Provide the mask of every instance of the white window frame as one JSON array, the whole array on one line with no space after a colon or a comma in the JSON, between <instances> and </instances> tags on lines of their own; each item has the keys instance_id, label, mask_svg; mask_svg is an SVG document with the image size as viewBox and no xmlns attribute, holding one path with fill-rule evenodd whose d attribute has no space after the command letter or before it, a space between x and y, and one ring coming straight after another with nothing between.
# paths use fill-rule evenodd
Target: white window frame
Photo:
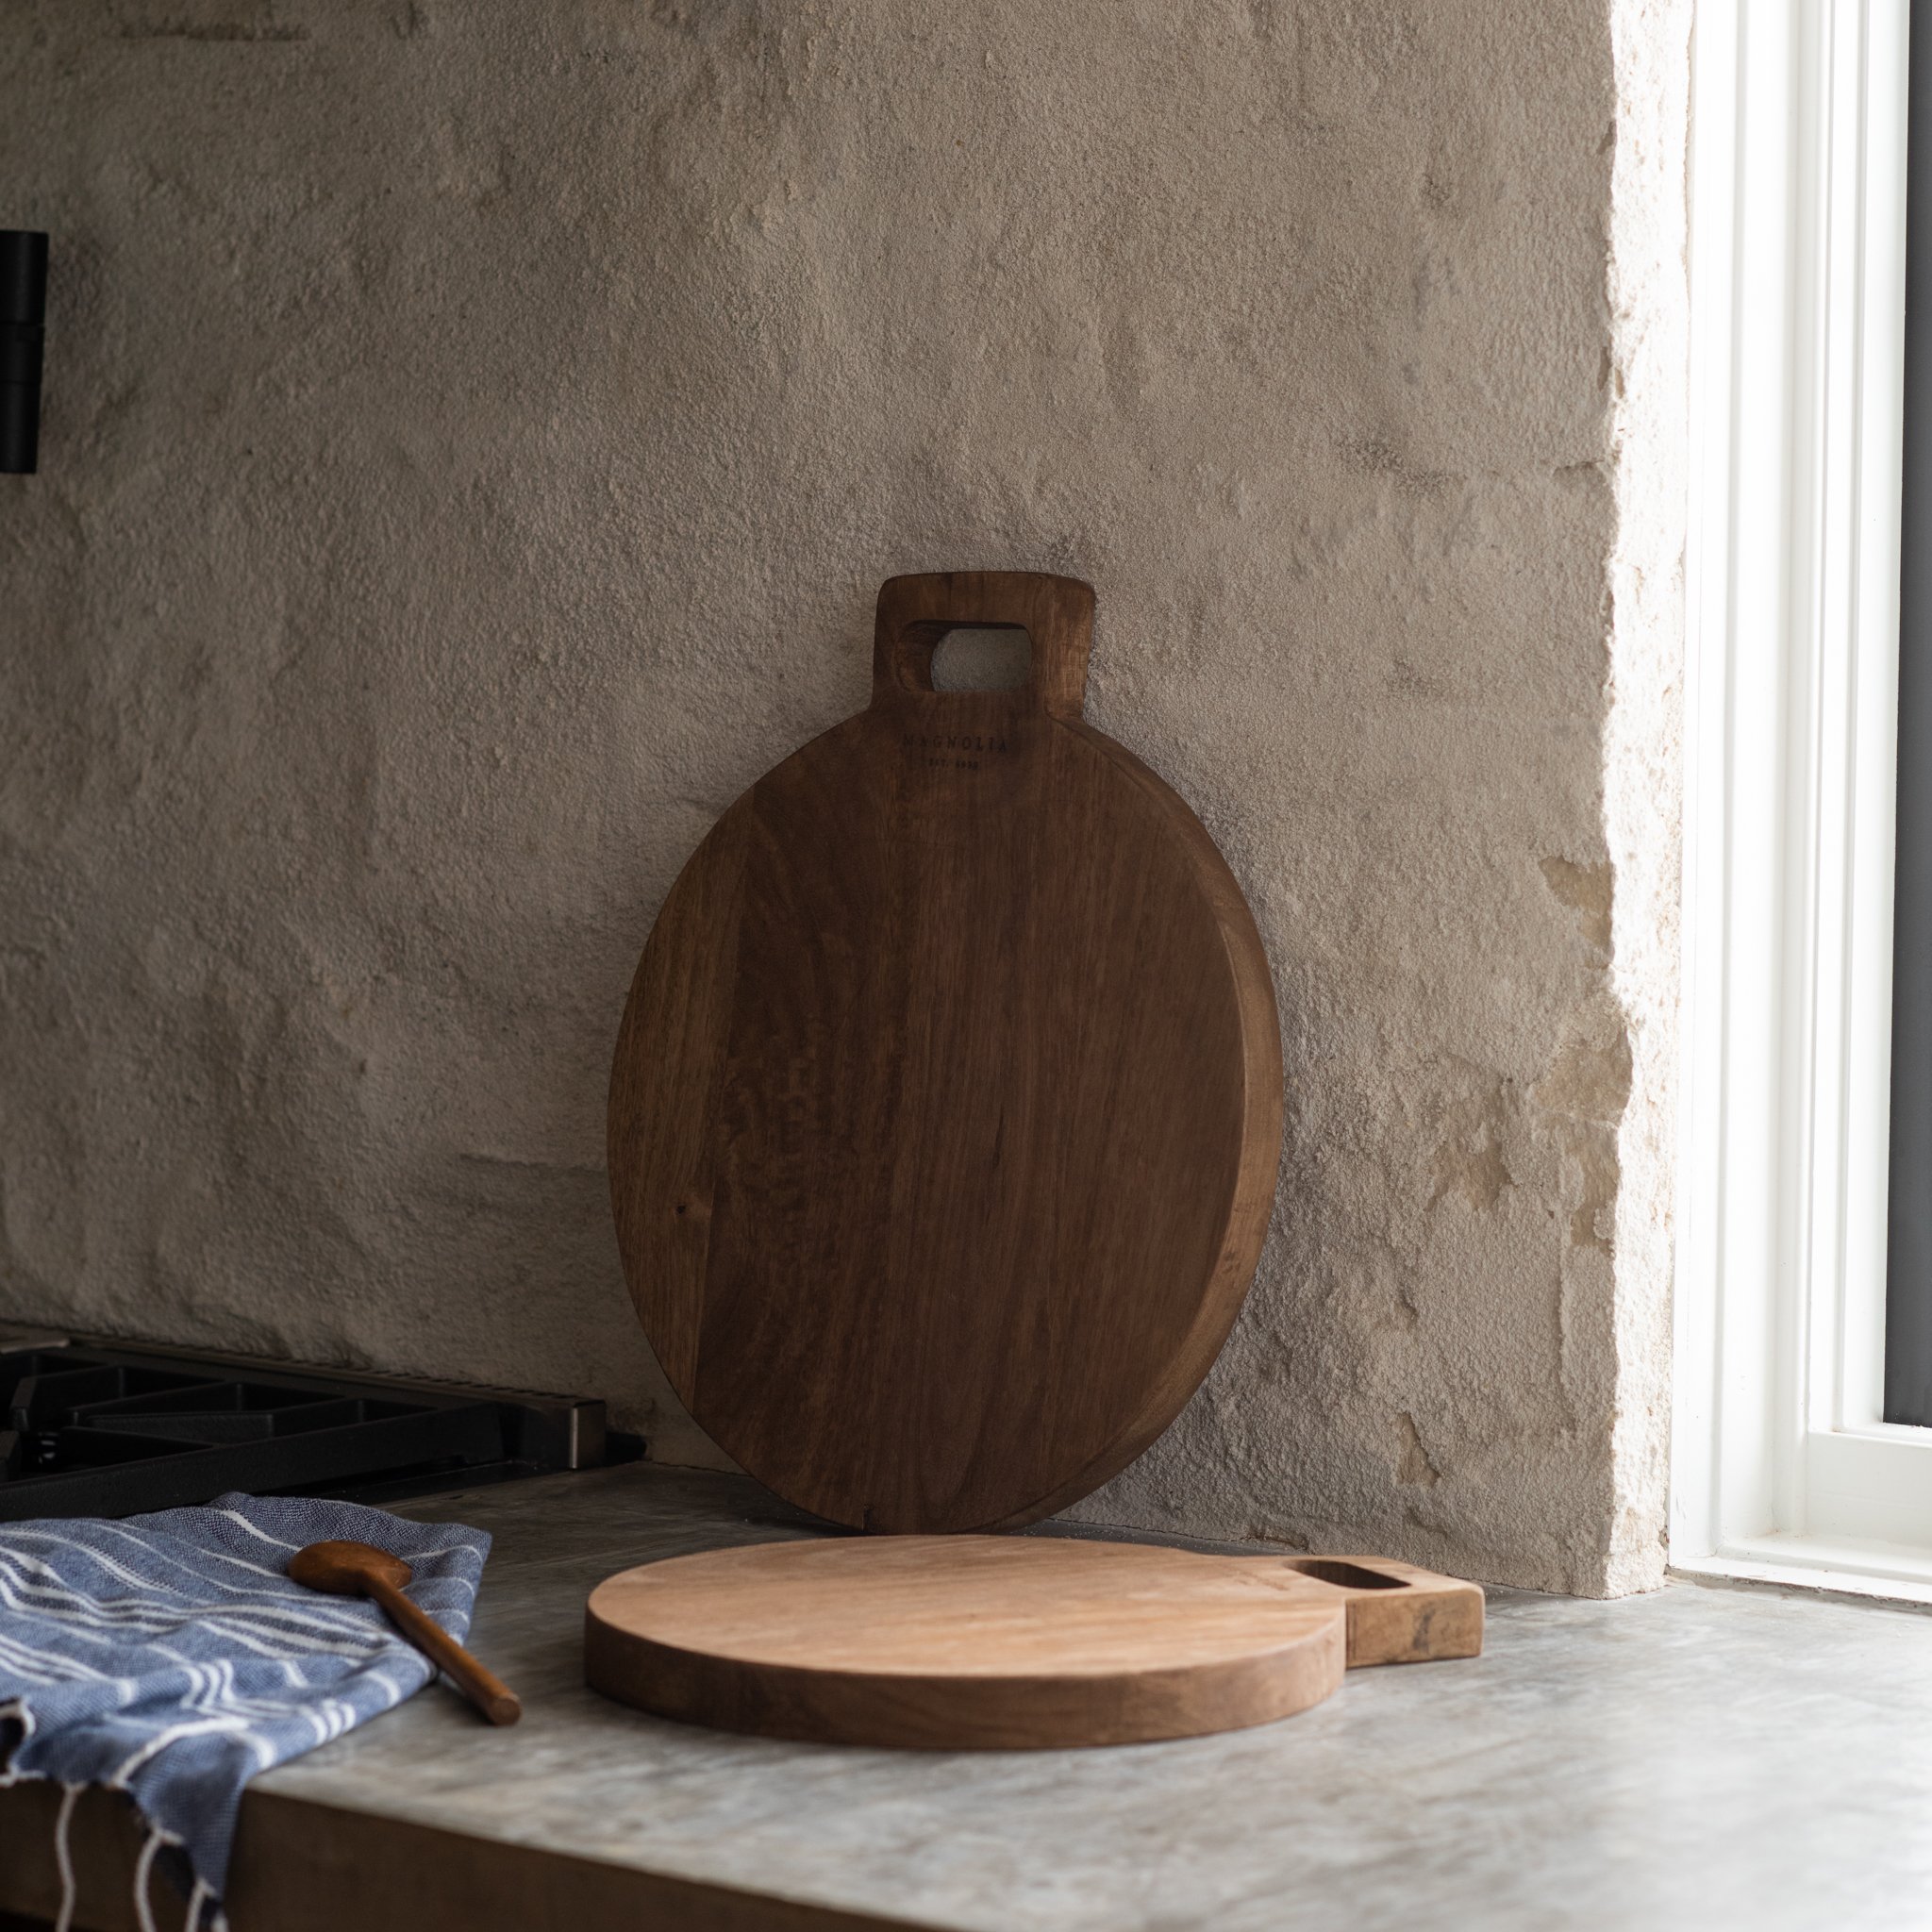
<instances>
[{"instance_id":1,"label":"white window frame","mask_svg":"<svg viewBox=\"0 0 1932 1932\"><path fill-rule=\"evenodd\" d=\"M1895 794L1908 0L1701 0L1696 20L1690 250L1692 449L1689 541L1684 938L1671 1534L1673 1568L1932 1601L1932 1430L1885 1424L1882 1410Z\"/></svg>"}]
</instances>

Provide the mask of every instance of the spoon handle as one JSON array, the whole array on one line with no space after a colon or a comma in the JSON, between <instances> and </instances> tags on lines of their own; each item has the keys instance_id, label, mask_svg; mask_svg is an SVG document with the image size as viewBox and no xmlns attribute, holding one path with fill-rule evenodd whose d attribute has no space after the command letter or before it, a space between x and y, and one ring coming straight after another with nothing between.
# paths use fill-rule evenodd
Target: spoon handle
<instances>
[{"instance_id":1,"label":"spoon handle","mask_svg":"<svg viewBox=\"0 0 1932 1932\"><path fill-rule=\"evenodd\" d=\"M386 1579L372 1574L366 1580L367 1592L378 1603L402 1634L447 1674L493 1724L513 1725L521 1716L520 1700L500 1679L456 1641L445 1630Z\"/></svg>"}]
</instances>

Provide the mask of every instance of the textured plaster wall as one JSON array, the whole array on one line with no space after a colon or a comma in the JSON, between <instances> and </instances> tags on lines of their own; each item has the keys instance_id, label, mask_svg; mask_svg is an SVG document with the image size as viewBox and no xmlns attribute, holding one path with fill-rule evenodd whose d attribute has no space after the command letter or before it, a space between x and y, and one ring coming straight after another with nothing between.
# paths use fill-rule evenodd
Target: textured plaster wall
<instances>
[{"instance_id":1,"label":"textured plaster wall","mask_svg":"<svg viewBox=\"0 0 1932 1932\"><path fill-rule=\"evenodd\" d=\"M1685 6L1624 0L1173 5L978 0L941 5L14 0L0 11L0 220L55 232L44 474L0 487L0 1313L331 1361L604 1393L671 1458L710 1454L667 1396L623 1294L605 1200L600 1122L608 1055L635 955L674 873L728 800L787 750L864 702L874 587L906 568L1040 566L1089 576L1101 594L1090 712L1192 800L1243 880L1276 968L1291 1091L1275 1225L1240 1330L1183 1421L1083 1513L1096 1520L1395 1551L1491 1578L1598 1592L1659 1576L1673 922Z\"/></svg>"}]
</instances>

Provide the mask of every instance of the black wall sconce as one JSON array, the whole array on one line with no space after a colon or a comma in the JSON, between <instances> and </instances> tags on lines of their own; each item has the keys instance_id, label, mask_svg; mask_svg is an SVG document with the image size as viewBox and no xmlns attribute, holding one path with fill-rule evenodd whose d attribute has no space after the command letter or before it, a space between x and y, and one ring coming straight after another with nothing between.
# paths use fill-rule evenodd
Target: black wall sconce
<instances>
[{"instance_id":1,"label":"black wall sconce","mask_svg":"<svg viewBox=\"0 0 1932 1932\"><path fill-rule=\"evenodd\" d=\"M0 474L32 474L37 472L49 237L44 232L0 229Z\"/></svg>"}]
</instances>

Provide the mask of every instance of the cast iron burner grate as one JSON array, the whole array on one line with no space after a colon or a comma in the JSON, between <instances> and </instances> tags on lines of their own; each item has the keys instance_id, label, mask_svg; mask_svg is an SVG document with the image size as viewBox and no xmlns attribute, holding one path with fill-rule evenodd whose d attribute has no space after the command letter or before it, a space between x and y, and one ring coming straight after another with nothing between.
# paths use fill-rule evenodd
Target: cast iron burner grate
<instances>
[{"instance_id":1,"label":"cast iron burner grate","mask_svg":"<svg viewBox=\"0 0 1932 1932\"><path fill-rule=\"evenodd\" d=\"M85 1342L0 1350L0 1522L57 1516L117 1517L207 1501L225 1491L317 1495L373 1502L605 1461L603 1404L367 1378Z\"/></svg>"}]
</instances>

